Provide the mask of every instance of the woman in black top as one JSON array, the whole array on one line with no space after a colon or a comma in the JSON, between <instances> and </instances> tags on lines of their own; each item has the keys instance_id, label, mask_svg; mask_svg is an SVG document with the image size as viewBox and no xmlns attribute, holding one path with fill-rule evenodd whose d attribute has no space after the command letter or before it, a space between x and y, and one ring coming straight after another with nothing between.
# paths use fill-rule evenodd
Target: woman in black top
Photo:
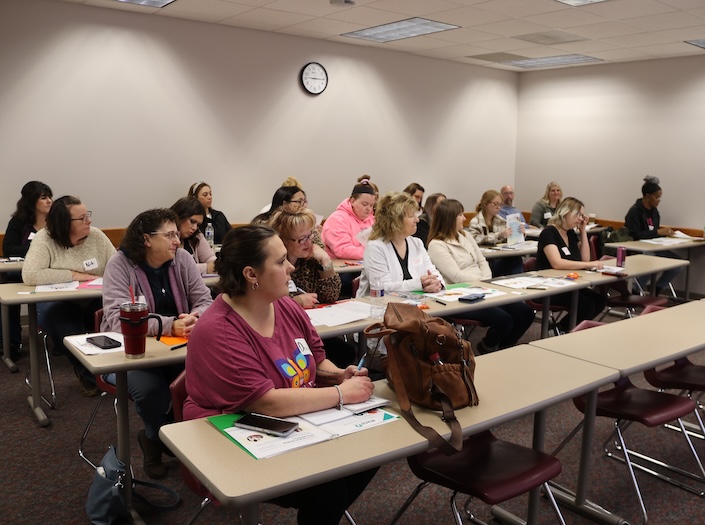
<instances>
[{"instance_id":1,"label":"woman in black top","mask_svg":"<svg viewBox=\"0 0 705 525\"><path fill-rule=\"evenodd\" d=\"M602 269L604 264L597 260L590 260L590 251L586 226L588 222L588 217L585 213L583 202L568 196L560 204L539 237L537 255L537 270L552 269L572 271L595 268ZM598 293L587 289L581 289L579 293L577 317L577 322L587 319L592 319L605 308L605 298ZM562 306L569 307L571 303L571 293L555 295L550 298L552 304ZM561 330L566 331L568 327L567 315L560 324ZM579 233L575 232L576 227Z\"/></svg>"},{"instance_id":2,"label":"woman in black top","mask_svg":"<svg viewBox=\"0 0 705 525\"><path fill-rule=\"evenodd\" d=\"M21 191L21 197L17 203L17 207L8 224L3 241L2 249L4 257L24 257L27 253L31 242L37 232L46 226L46 218L52 204L53 193L49 186L39 181L30 181L24 185ZM9 306L10 320L10 332L11 356L13 360L20 357L21 337L20 306ZM7 273L7 280L11 282L21 282L21 275L17 273ZM2 343L2 331L0 326L0 346Z\"/></svg>"},{"instance_id":3,"label":"woman in black top","mask_svg":"<svg viewBox=\"0 0 705 525\"><path fill-rule=\"evenodd\" d=\"M189 188L188 196L196 198L202 205L206 213L203 221L199 226L200 231L205 235L205 229L209 223L213 225L214 231L214 244L221 244L224 236L232 227L223 212L216 210L212 208L212 191L210 185L205 182L196 182Z\"/></svg>"}]
</instances>

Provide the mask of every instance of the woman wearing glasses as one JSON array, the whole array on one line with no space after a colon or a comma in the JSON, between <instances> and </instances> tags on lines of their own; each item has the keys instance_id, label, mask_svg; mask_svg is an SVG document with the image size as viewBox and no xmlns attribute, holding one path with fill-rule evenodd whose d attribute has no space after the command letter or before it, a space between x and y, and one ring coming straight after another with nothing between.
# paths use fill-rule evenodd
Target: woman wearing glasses
<instances>
[{"instance_id":1,"label":"woman wearing glasses","mask_svg":"<svg viewBox=\"0 0 705 525\"><path fill-rule=\"evenodd\" d=\"M22 271L23 282L31 286L93 280L103 275L108 260L115 253L115 249L105 234L99 229L91 226L92 213L77 197L64 196L54 201L46 217L46 227L36 232L26 256ZM68 301L41 303L37 307L39 325L51 337L54 344L54 353L64 353L73 364L80 383L82 395L90 397L97 394L94 378L63 345L64 336L92 331L94 312L100 308L100 299L83 301Z\"/></svg>"},{"instance_id":2,"label":"woman wearing glasses","mask_svg":"<svg viewBox=\"0 0 705 525\"><path fill-rule=\"evenodd\" d=\"M487 190L482 196L476 208L477 214L471 219L468 230L478 245L483 246L492 246L506 241L512 231L507 225L506 219L500 216L499 212L502 204L502 196L495 190ZM502 257L493 259L490 264L494 276L498 276L519 273L523 271L522 257L516 256L511 257ZM524 234L524 227L522 223L519 230Z\"/></svg>"},{"instance_id":3,"label":"woman wearing glasses","mask_svg":"<svg viewBox=\"0 0 705 525\"><path fill-rule=\"evenodd\" d=\"M261 213L254 218L250 223L263 225L268 223L272 215L277 211L281 209L289 211L294 211L306 208L308 203L305 192L297 186L282 186L275 191L269 210Z\"/></svg>"},{"instance_id":4,"label":"woman wearing glasses","mask_svg":"<svg viewBox=\"0 0 705 525\"><path fill-rule=\"evenodd\" d=\"M541 233L539 237L537 255L537 269L576 270L584 270L593 268L602 269L604 264L598 260L590 261L590 250L586 227L588 220L583 203L577 199L569 197L562 201L549 221L547 226ZM603 296L591 290L581 288L579 295L577 318L577 322L587 319L592 319L604 309L605 303ZM551 296L551 304L569 307L571 303L571 292L558 295ZM568 328L567 315L560 324L560 328L565 332Z\"/></svg>"},{"instance_id":5,"label":"woman wearing glasses","mask_svg":"<svg viewBox=\"0 0 705 525\"><path fill-rule=\"evenodd\" d=\"M198 200L192 197L183 197L178 200L171 206L171 210L175 212L177 216L177 227L181 240L181 247L191 254L196 264L199 271L202 275L214 273L214 267L216 256L212 248L210 247L203 234L199 229L204 220L205 212L204 208Z\"/></svg>"},{"instance_id":6,"label":"woman wearing glasses","mask_svg":"<svg viewBox=\"0 0 705 525\"><path fill-rule=\"evenodd\" d=\"M103 290L103 305L104 313L101 330L120 332L120 303L131 301L130 288L136 297L143 297L148 306L149 312L158 314L162 321L162 335L188 337L197 322L199 317L212 302L210 291L205 285L193 259L180 245L176 215L171 209L153 209L140 214L128 226L119 251L110 259L105 270ZM166 476L166 468L162 463L163 446L158 437L159 427L167 422L170 400L169 385L185 367L180 364L132 371L128 372L128 390L135 402L137 412L143 420L145 428L138 433L138 442L144 454L144 471L152 478L158 479ZM157 320L149 320L148 335L156 335L158 328Z\"/></svg>"}]
</instances>

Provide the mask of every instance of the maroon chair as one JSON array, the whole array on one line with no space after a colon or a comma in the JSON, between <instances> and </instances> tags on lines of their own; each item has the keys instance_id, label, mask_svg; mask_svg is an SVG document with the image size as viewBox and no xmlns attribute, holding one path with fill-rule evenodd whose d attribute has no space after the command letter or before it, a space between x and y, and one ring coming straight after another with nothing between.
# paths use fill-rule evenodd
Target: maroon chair
<instances>
[{"instance_id":1,"label":"maroon chair","mask_svg":"<svg viewBox=\"0 0 705 525\"><path fill-rule=\"evenodd\" d=\"M603 445L606 456L626 464L641 507L643 523L647 523L648 518L646 509L635 473L635 469L645 472L696 494L702 494L701 490L692 488L634 461L638 459L672 470L671 466L629 449L624 440L624 433L632 423L636 422L648 427L656 427L675 420L681 429L702 476L693 474L680 469L679 472L694 479L705 480L705 470L690 438L686 433L682 418L695 410L695 404L693 400L681 396L639 388L632 384L628 377L622 377L609 389L597 393L596 416L607 417L615 420L613 431ZM587 396L580 396L573 399L574 404L579 411L585 413ZM604 324L593 322L589 324L584 322L575 327L573 331L590 328ZM557 454L576 433L577 427L557 448L552 454ZM616 438L614 452L608 445Z\"/></svg>"},{"instance_id":2,"label":"maroon chair","mask_svg":"<svg viewBox=\"0 0 705 525\"><path fill-rule=\"evenodd\" d=\"M568 315L569 309L564 306L549 304L549 329L553 330L554 334L557 336L561 335L562 333L558 325L563 316ZM536 271L536 257L531 256L524 260L524 272ZM530 300L525 301L530 307L536 311L541 312L543 311L543 303Z\"/></svg>"},{"instance_id":3,"label":"maroon chair","mask_svg":"<svg viewBox=\"0 0 705 525\"><path fill-rule=\"evenodd\" d=\"M686 427L692 435L701 439L705 439L705 428L699 411L705 411L705 406L701 403L700 399L705 391L705 366L695 364L686 357L676 359L673 364L661 369L651 369L644 372L645 379L653 386L662 390L671 389L680 391L696 403L697 408L694 412L698 425L693 425L689 422L685 422ZM641 315L664 309L663 307L646 307ZM669 428L679 430L671 425L665 425Z\"/></svg>"},{"instance_id":4,"label":"maroon chair","mask_svg":"<svg viewBox=\"0 0 705 525\"><path fill-rule=\"evenodd\" d=\"M451 498L451 507L457 524L462 525L462 518L457 507L456 498L460 493L475 497L490 505L499 504L542 486L554 509L561 523L565 525L564 519L548 485L548 481L559 475L562 469L559 459L539 451L498 439L488 430L466 438L461 452L448 456L437 450L426 452L407 458L410 469L422 482L418 485L393 518L390 525L396 523L415 498L428 484L432 483L448 488L453 491ZM474 517L468 507L468 502L465 506L465 511L473 523L483 523Z\"/></svg>"}]
</instances>

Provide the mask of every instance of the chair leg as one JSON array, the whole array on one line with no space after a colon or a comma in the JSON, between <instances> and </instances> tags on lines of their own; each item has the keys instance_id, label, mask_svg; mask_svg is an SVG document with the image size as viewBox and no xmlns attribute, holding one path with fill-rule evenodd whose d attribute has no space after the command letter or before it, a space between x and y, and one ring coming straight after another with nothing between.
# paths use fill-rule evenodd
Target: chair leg
<instances>
[{"instance_id":1,"label":"chair leg","mask_svg":"<svg viewBox=\"0 0 705 525\"><path fill-rule=\"evenodd\" d=\"M543 484L544 492L549 500L558 518L561 525L566 525L564 518L552 492L550 489L548 482Z\"/></svg>"},{"instance_id":2,"label":"chair leg","mask_svg":"<svg viewBox=\"0 0 705 525\"><path fill-rule=\"evenodd\" d=\"M645 506L635 474L633 466L627 448L623 439L622 431L620 426L621 422L619 420L615 422L615 430L622 450L624 454L624 458L619 458L618 456L610 455L610 457L623 460L627 466L633 486L637 494L643 517L643 524L646 525L648 518Z\"/></svg>"},{"instance_id":3,"label":"chair leg","mask_svg":"<svg viewBox=\"0 0 705 525\"><path fill-rule=\"evenodd\" d=\"M463 525L463 520L457 507L456 500L458 493L457 491L454 491L450 497L451 510L452 510L456 525Z\"/></svg>"},{"instance_id":4,"label":"chair leg","mask_svg":"<svg viewBox=\"0 0 705 525\"><path fill-rule=\"evenodd\" d=\"M390 523L390 525L394 525L418 495L430 482L421 482L414 490L404 503L401 508L397 512Z\"/></svg>"},{"instance_id":5,"label":"chair leg","mask_svg":"<svg viewBox=\"0 0 705 525\"><path fill-rule=\"evenodd\" d=\"M95 470L98 466L85 456L83 448L88 435L90 430L99 410L102 403L103 397L108 394L105 392L101 392L87 424L82 434L79 444L78 452L79 456L91 466Z\"/></svg>"},{"instance_id":6,"label":"chair leg","mask_svg":"<svg viewBox=\"0 0 705 525\"><path fill-rule=\"evenodd\" d=\"M350 513L346 510L344 514L344 515L346 519L350 525L356 525L356 523Z\"/></svg>"},{"instance_id":7,"label":"chair leg","mask_svg":"<svg viewBox=\"0 0 705 525\"><path fill-rule=\"evenodd\" d=\"M50 394L51 402L43 395L41 397L44 402L52 409L56 409L56 392L49 352L47 339L49 335L43 334L43 342L45 357L45 361L50 388ZM25 379L25 384L31 388L31 382L29 378L30 371L28 368Z\"/></svg>"},{"instance_id":8,"label":"chair leg","mask_svg":"<svg viewBox=\"0 0 705 525\"><path fill-rule=\"evenodd\" d=\"M188 521L186 525L192 525L197 519L203 511L211 502L210 498L206 497L200 504L199 507L194 514Z\"/></svg>"}]
</instances>

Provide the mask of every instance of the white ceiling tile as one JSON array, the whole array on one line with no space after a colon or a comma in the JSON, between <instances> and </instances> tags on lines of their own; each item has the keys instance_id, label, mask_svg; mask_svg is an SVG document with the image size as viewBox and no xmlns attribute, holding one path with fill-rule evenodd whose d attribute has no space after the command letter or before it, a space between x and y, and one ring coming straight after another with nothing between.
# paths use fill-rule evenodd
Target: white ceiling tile
<instances>
[{"instance_id":1,"label":"white ceiling tile","mask_svg":"<svg viewBox=\"0 0 705 525\"><path fill-rule=\"evenodd\" d=\"M679 9L687 10L688 9L705 8L705 0L659 0L664 4Z\"/></svg>"},{"instance_id":2,"label":"white ceiling tile","mask_svg":"<svg viewBox=\"0 0 705 525\"><path fill-rule=\"evenodd\" d=\"M275 0L266 4L266 8L276 10L307 15L317 17L332 15L349 10L352 6L333 4L327 1L315 0Z\"/></svg>"},{"instance_id":3,"label":"white ceiling tile","mask_svg":"<svg viewBox=\"0 0 705 525\"><path fill-rule=\"evenodd\" d=\"M565 9L565 5L553 0L490 0L479 5L481 9L498 13L509 16L518 18Z\"/></svg>"},{"instance_id":4,"label":"white ceiling tile","mask_svg":"<svg viewBox=\"0 0 705 525\"><path fill-rule=\"evenodd\" d=\"M337 36L346 33L364 29L368 26L321 18L315 18L301 23L286 27L286 34L301 34L302 36L306 33L328 36Z\"/></svg>"},{"instance_id":5,"label":"white ceiling tile","mask_svg":"<svg viewBox=\"0 0 705 525\"><path fill-rule=\"evenodd\" d=\"M606 18L618 20L627 18L631 18L637 15L644 16L669 12L675 10L674 8L656 0L610 0L605 2L588 5L580 8L586 11Z\"/></svg>"},{"instance_id":6,"label":"white ceiling tile","mask_svg":"<svg viewBox=\"0 0 705 525\"><path fill-rule=\"evenodd\" d=\"M436 58L450 59L455 58L463 57L471 55L486 53L487 50L474 46L466 45L451 45L451 46L422 51L416 51L414 54Z\"/></svg>"},{"instance_id":7,"label":"white ceiling tile","mask_svg":"<svg viewBox=\"0 0 705 525\"><path fill-rule=\"evenodd\" d=\"M479 42L476 46L495 51L512 51L529 47L535 46L535 44L528 42L512 38L502 38Z\"/></svg>"},{"instance_id":8,"label":"white ceiling tile","mask_svg":"<svg viewBox=\"0 0 705 525\"><path fill-rule=\"evenodd\" d=\"M624 19L623 22L648 31L656 31L668 29L681 28L702 25L703 21L701 18L683 12L677 11L675 12L667 13L634 18Z\"/></svg>"},{"instance_id":9,"label":"white ceiling tile","mask_svg":"<svg viewBox=\"0 0 705 525\"><path fill-rule=\"evenodd\" d=\"M464 7L462 8L449 10L438 14L433 18L437 21L468 27L478 26L484 24L496 22L504 20L511 19L511 17L471 7Z\"/></svg>"},{"instance_id":10,"label":"white ceiling tile","mask_svg":"<svg viewBox=\"0 0 705 525\"><path fill-rule=\"evenodd\" d=\"M591 40L583 40L585 41L573 42L569 42L561 44L553 44L552 47L573 53L584 54L591 54L596 51L605 51L621 48L616 45L601 41Z\"/></svg>"},{"instance_id":11,"label":"white ceiling tile","mask_svg":"<svg viewBox=\"0 0 705 525\"><path fill-rule=\"evenodd\" d=\"M497 38L497 35L472 29L464 28L459 28L434 34L434 38L451 42L466 44L488 40Z\"/></svg>"},{"instance_id":12,"label":"white ceiling tile","mask_svg":"<svg viewBox=\"0 0 705 525\"><path fill-rule=\"evenodd\" d=\"M659 45L638 47L636 49L655 56L664 57L668 57L692 55L698 54L705 55L705 49L700 48L689 44L681 43L670 43Z\"/></svg>"},{"instance_id":13,"label":"white ceiling tile","mask_svg":"<svg viewBox=\"0 0 705 525\"><path fill-rule=\"evenodd\" d=\"M654 55L649 55L641 51L630 49L621 48L621 49L602 51L596 51L591 53L590 55L608 61L615 61L619 62L626 61L634 61L654 58Z\"/></svg>"},{"instance_id":14,"label":"white ceiling tile","mask_svg":"<svg viewBox=\"0 0 705 525\"><path fill-rule=\"evenodd\" d=\"M512 36L535 33L547 31L551 29L550 27L532 23L516 19L489 24L485 24L479 28L483 31L504 36Z\"/></svg>"},{"instance_id":15,"label":"white ceiling tile","mask_svg":"<svg viewBox=\"0 0 705 525\"><path fill-rule=\"evenodd\" d=\"M458 4L448 0L435 0L431 1L425 0L378 0L369 5L372 7L393 12L406 14L412 16L424 16L428 14L457 8Z\"/></svg>"},{"instance_id":16,"label":"white ceiling tile","mask_svg":"<svg viewBox=\"0 0 705 525\"><path fill-rule=\"evenodd\" d=\"M211 20L216 21L225 19L253 9L250 7L236 4L222 0L179 0L158 10L158 14L179 16L186 15L199 15L203 16L198 20Z\"/></svg>"},{"instance_id":17,"label":"white ceiling tile","mask_svg":"<svg viewBox=\"0 0 705 525\"><path fill-rule=\"evenodd\" d=\"M275 10L271 10L266 8L255 8L241 14L232 18L228 22L229 24L236 20L241 20L244 22L267 25L272 27L281 28L301 23L312 19L313 17L306 15Z\"/></svg>"},{"instance_id":18,"label":"white ceiling tile","mask_svg":"<svg viewBox=\"0 0 705 525\"><path fill-rule=\"evenodd\" d=\"M664 37L670 40L680 41L698 39L705 39L705 24L700 26L697 26L685 28L673 29L655 32L656 34Z\"/></svg>"},{"instance_id":19,"label":"white ceiling tile","mask_svg":"<svg viewBox=\"0 0 705 525\"><path fill-rule=\"evenodd\" d=\"M432 49L444 47L449 47L449 42L436 39L431 36L418 36L420 37L408 38L384 43L387 47L398 50L413 50Z\"/></svg>"},{"instance_id":20,"label":"white ceiling tile","mask_svg":"<svg viewBox=\"0 0 705 525\"><path fill-rule=\"evenodd\" d=\"M361 24L367 27L372 27L397 21L406 17L400 14L373 8L364 7L346 10L326 16L327 19L339 20L351 23Z\"/></svg>"},{"instance_id":21,"label":"white ceiling tile","mask_svg":"<svg viewBox=\"0 0 705 525\"><path fill-rule=\"evenodd\" d=\"M603 22L605 23L600 23L583 26L571 27L569 31L593 39L597 39L634 34L644 32L644 30L619 22Z\"/></svg>"},{"instance_id":22,"label":"white ceiling tile","mask_svg":"<svg viewBox=\"0 0 705 525\"><path fill-rule=\"evenodd\" d=\"M639 33L639 34L619 36L603 39L603 41L626 47L641 47L649 45L660 45L669 43L667 39L654 33Z\"/></svg>"},{"instance_id":23,"label":"white ceiling tile","mask_svg":"<svg viewBox=\"0 0 705 525\"><path fill-rule=\"evenodd\" d=\"M608 19L574 8L568 8L557 11L526 17L525 20L535 23L555 28L567 28L575 26L579 26L604 22L608 22Z\"/></svg>"}]
</instances>

